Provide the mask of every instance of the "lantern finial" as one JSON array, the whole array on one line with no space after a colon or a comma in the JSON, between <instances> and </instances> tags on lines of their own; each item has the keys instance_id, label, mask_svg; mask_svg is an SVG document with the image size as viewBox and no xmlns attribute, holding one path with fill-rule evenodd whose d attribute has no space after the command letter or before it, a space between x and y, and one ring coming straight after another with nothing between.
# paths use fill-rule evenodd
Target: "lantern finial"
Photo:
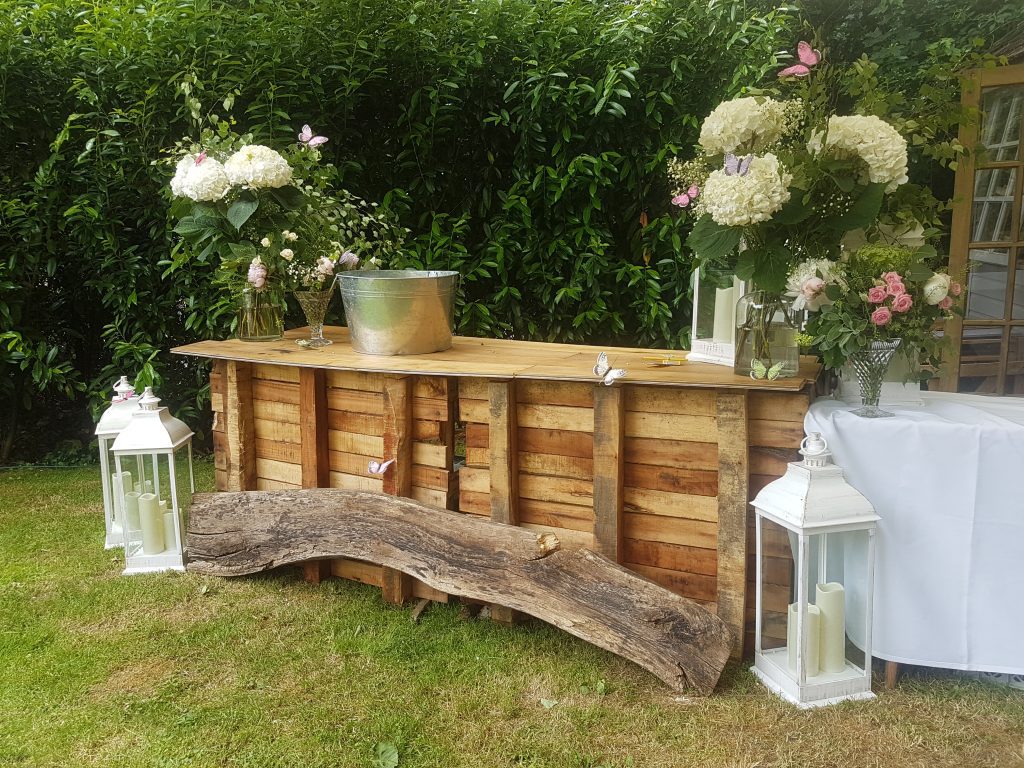
<instances>
[{"instance_id":1,"label":"lantern finial","mask_svg":"<svg viewBox=\"0 0 1024 768\"><path fill-rule=\"evenodd\" d=\"M146 411L154 411L159 409L160 398L156 396L151 387L147 385L139 402L140 408Z\"/></svg>"},{"instance_id":2,"label":"lantern finial","mask_svg":"<svg viewBox=\"0 0 1024 768\"><path fill-rule=\"evenodd\" d=\"M123 402L134 395L134 388L132 384L128 383L127 376L122 375L117 382L114 383L113 388L117 395L113 400L114 403Z\"/></svg>"},{"instance_id":3,"label":"lantern finial","mask_svg":"<svg viewBox=\"0 0 1024 768\"><path fill-rule=\"evenodd\" d=\"M827 466L830 462L831 453L828 449L827 443L820 432L812 432L801 441L799 453L804 457L803 465L807 467L819 468Z\"/></svg>"}]
</instances>

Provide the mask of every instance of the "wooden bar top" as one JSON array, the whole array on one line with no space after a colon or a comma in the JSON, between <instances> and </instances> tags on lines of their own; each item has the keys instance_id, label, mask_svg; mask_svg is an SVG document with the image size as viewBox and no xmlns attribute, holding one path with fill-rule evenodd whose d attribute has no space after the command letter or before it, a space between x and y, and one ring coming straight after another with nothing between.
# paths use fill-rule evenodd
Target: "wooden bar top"
<instances>
[{"instance_id":1,"label":"wooden bar top","mask_svg":"<svg viewBox=\"0 0 1024 768\"><path fill-rule=\"evenodd\" d=\"M628 370L622 383L685 387L728 388L782 391L799 391L818 376L819 366L813 357L802 357L799 376L772 381L756 380L735 375L729 367L683 361L681 365L661 366L646 358L667 355L685 357L684 351L605 347L454 336L452 347L446 351L424 355L394 356L375 356L356 353L349 342L348 329L343 327L326 327L323 334L335 343L317 350L301 348L294 341L308 335L307 329L294 329L286 332L283 339L273 342L247 342L234 339L223 341L202 341L173 349L172 353L199 357L298 367L386 373L489 378L597 382L593 368L600 351L607 352L611 366Z\"/></svg>"}]
</instances>

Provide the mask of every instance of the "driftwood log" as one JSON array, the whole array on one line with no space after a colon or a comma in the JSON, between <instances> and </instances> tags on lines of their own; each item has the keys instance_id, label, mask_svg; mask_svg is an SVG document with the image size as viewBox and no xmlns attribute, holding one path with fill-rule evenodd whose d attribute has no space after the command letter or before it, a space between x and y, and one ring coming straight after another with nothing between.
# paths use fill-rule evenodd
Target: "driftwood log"
<instances>
[{"instance_id":1,"label":"driftwood log","mask_svg":"<svg viewBox=\"0 0 1024 768\"><path fill-rule=\"evenodd\" d=\"M317 558L352 558L382 565L409 575L438 590L507 607L534 616L595 645L629 659L657 676L676 691L691 689L706 695L714 689L732 648L731 632L722 620L698 604L673 593L588 550L560 551L557 537L422 505L414 501L382 494L334 489L197 494L191 507L187 541L191 572L222 576L240 576Z\"/></svg>"}]
</instances>

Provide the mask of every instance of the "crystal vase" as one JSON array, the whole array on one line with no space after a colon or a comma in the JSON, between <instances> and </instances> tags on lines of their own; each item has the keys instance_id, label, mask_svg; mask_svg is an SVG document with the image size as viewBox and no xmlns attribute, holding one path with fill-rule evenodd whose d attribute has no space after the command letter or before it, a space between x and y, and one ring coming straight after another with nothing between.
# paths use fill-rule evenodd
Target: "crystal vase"
<instances>
[{"instance_id":1,"label":"crystal vase","mask_svg":"<svg viewBox=\"0 0 1024 768\"><path fill-rule=\"evenodd\" d=\"M265 289L260 290L247 286L242 293L238 311L237 336L239 340L255 342L271 341L279 339L283 336L283 314L281 305L273 291Z\"/></svg>"},{"instance_id":2,"label":"crystal vase","mask_svg":"<svg viewBox=\"0 0 1024 768\"><path fill-rule=\"evenodd\" d=\"M310 332L310 336L296 341L298 345L308 348L320 348L332 344L332 340L323 338L323 326L329 304L334 292L335 283L332 279L328 288L317 291L295 291L294 294L304 313Z\"/></svg>"},{"instance_id":3,"label":"crystal vase","mask_svg":"<svg viewBox=\"0 0 1024 768\"><path fill-rule=\"evenodd\" d=\"M851 355L850 360L855 372L860 390L862 407L853 411L856 415L866 418L890 417L895 415L878 407L883 381L891 360L901 343L901 338L883 341L872 341L866 348Z\"/></svg>"},{"instance_id":4,"label":"crystal vase","mask_svg":"<svg viewBox=\"0 0 1024 768\"><path fill-rule=\"evenodd\" d=\"M795 376L799 367L799 349L796 338L797 330L790 309L790 300L779 294L756 290L743 295L736 304L736 342L734 364L734 373L754 379L766 379L770 380Z\"/></svg>"}]
</instances>

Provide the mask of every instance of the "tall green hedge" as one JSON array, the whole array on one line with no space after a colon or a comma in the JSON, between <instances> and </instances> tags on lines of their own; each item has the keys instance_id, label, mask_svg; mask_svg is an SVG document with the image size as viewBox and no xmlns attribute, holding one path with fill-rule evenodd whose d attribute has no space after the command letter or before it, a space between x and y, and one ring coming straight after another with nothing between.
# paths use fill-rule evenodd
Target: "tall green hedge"
<instances>
[{"instance_id":1,"label":"tall green hedge","mask_svg":"<svg viewBox=\"0 0 1024 768\"><path fill-rule=\"evenodd\" d=\"M717 102L773 69L776 50L789 48L792 19L786 10L749 10L738 0L609 1L579 0L251 0L43 1L3 0L0 5L0 391L3 399L0 454L7 456L17 414L45 393L103 392L116 371L139 372L188 417L201 412L204 369L166 354L170 346L227 333L227 317L211 317L210 265L163 275L170 242L166 221L168 168L153 162L207 110L223 116L226 97L237 125L269 143L289 142L305 121L330 138L326 155L342 169L351 191L390 206L414 234L402 266L455 267L465 276L458 325L467 334L568 341L676 346L686 339L688 263L681 253L679 225L667 215L662 167L665 156L694 142L700 118ZM641 213L655 222L642 234Z\"/></svg>"}]
</instances>

